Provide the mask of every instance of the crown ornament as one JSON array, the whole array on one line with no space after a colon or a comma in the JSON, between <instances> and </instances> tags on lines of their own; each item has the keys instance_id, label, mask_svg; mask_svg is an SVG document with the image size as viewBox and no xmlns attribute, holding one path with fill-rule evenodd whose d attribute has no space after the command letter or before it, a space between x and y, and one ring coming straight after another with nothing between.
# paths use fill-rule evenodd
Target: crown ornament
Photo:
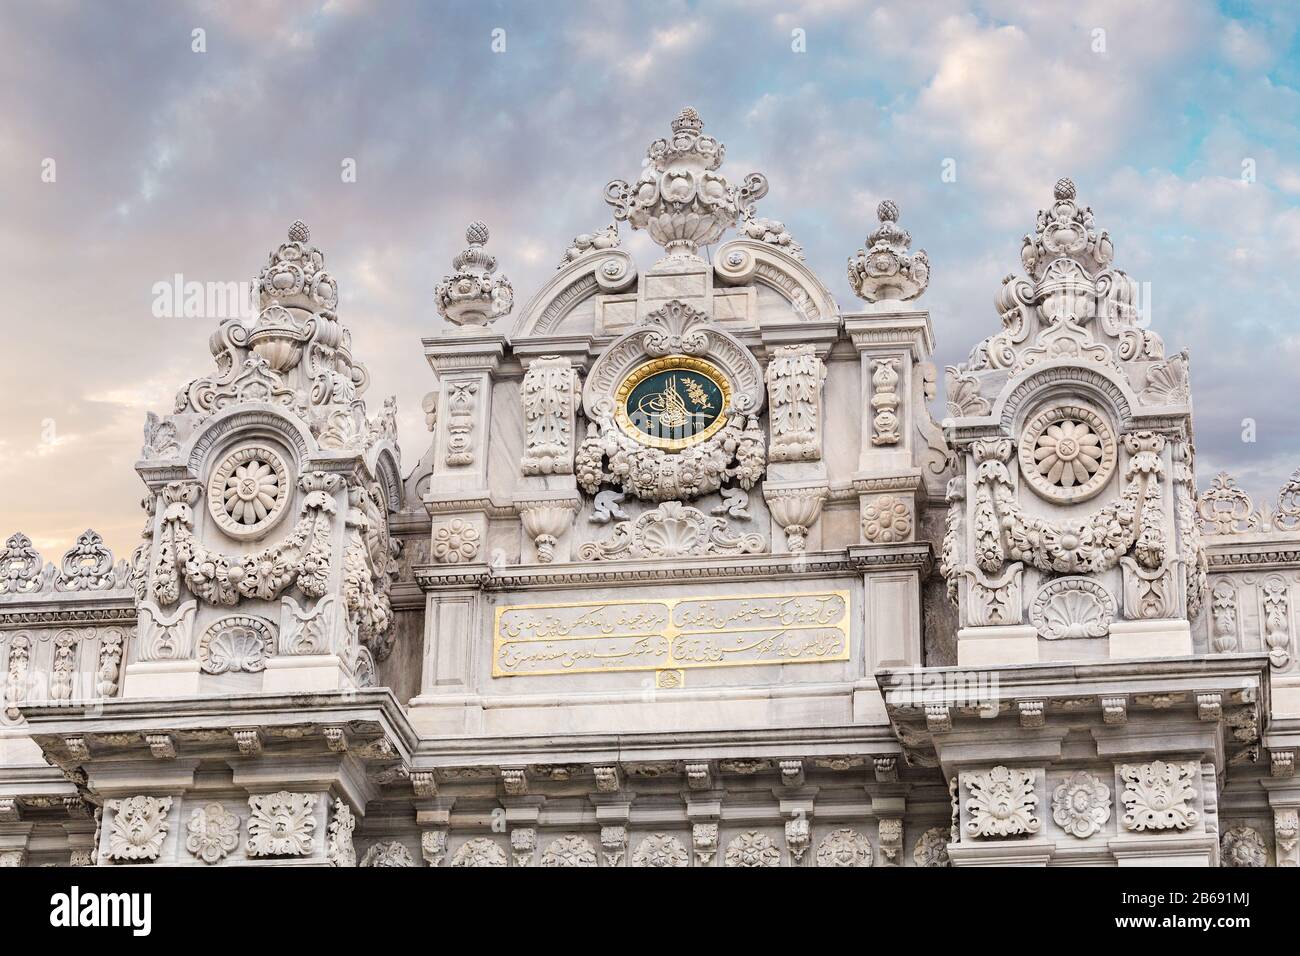
<instances>
[{"instance_id":1,"label":"crown ornament","mask_svg":"<svg viewBox=\"0 0 1300 956\"><path fill-rule=\"evenodd\" d=\"M929 261L925 250L910 253L911 235L898 225L900 210L894 201L886 199L877 206L879 225L867 238L865 247L848 259L848 279L855 294L869 303L887 300L907 301L918 298L927 288L930 275Z\"/></svg>"},{"instance_id":2,"label":"crown ornament","mask_svg":"<svg viewBox=\"0 0 1300 956\"><path fill-rule=\"evenodd\" d=\"M1114 248L1107 232L1097 230L1091 207L1078 205L1075 182L1068 178L1060 178L1054 186L1054 203L1047 209L1038 211L1034 233L1024 236L1021 254L1025 270L1033 279L1041 279L1051 262L1064 257L1080 264L1091 274L1101 273L1110 266L1114 257Z\"/></svg>"},{"instance_id":3,"label":"crown ornament","mask_svg":"<svg viewBox=\"0 0 1300 956\"><path fill-rule=\"evenodd\" d=\"M739 186L717 172L725 155L725 146L703 132L703 123L696 109L684 108L671 125L672 137L656 140L647 150L648 163L635 183L615 179L606 185L603 198L613 208L616 221L628 221L634 229L643 229L672 257L697 257L699 248L714 242L740 219L752 216L754 204L768 192L767 178L758 173L749 173Z\"/></svg>"},{"instance_id":4,"label":"crown ornament","mask_svg":"<svg viewBox=\"0 0 1300 956\"><path fill-rule=\"evenodd\" d=\"M509 314L513 306L514 296L512 285L506 276L496 274L497 260L484 249L490 234L487 225L480 220L469 224L465 232L467 247L452 260L452 273L444 277L435 288L436 311L450 322L462 328L486 327L498 317Z\"/></svg>"}]
</instances>

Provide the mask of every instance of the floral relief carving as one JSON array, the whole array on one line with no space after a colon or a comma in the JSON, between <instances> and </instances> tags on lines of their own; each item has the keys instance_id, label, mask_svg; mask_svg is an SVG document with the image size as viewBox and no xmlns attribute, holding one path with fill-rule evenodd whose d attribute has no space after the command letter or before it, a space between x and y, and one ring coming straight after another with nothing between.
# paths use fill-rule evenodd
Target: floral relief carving
<instances>
[{"instance_id":1,"label":"floral relief carving","mask_svg":"<svg viewBox=\"0 0 1300 956\"><path fill-rule=\"evenodd\" d=\"M961 774L961 781L968 795L965 807L969 815L965 831L973 837L996 838L1034 834L1041 830L1041 821L1037 815L1038 796L1036 792L1034 771L997 766L985 772Z\"/></svg>"},{"instance_id":2,"label":"floral relief carving","mask_svg":"<svg viewBox=\"0 0 1300 956\"><path fill-rule=\"evenodd\" d=\"M950 828L941 826L927 829L918 840L914 848L913 859L915 864L919 867L938 868L952 866L947 849L951 832Z\"/></svg>"},{"instance_id":3,"label":"floral relief carving","mask_svg":"<svg viewBox=\"0 0 1300 956\"><path fill-rule=\"evenodd\" d=\"M1120 766L1119 772L1124 788L1121 799L1125 807L1123 819L1126 829L1133 831L1164 830L1168 829L1185 830L1194 826L1200 817L1193 805L1198 794L1192 782L1199 777L1199 765L1195 762L1171 763L1157 760L1147 764Z\"/></svg>"},{"instance_id":4,"label":"floral relief carving","mask_svg":"<svg viewBox=\"0 0 1300 956\"><path fill-rule=\"evenodd\" d=\"M14 635L9 644L8 665L7 669L4 698L6 706L5 715L7 719L17 721L21 715L19 707L27 700L31 646L31 640L28 634L21 634Z\"/></svg>"},{"instance_id":5,"label":"floral relief carving","mask_svg":"<svg viewBox=\"0 0 1300 956\"><path fill-rule=\"evenodd\" d=\"M1087 771L1080 770L1074 773L1054 789L1052 801L1053 819L1058 826L1077 838L1086 838L1098 832L1110 819L1112 802L1109 788L1096 777Z\"/></svg>"},{"instance_id":6,"label":"floral relief carving","mask_svg":"<svg viewBox=\"0 0 1300 956\"><path fill-rule=\"evenodd\" d=\"M874 414L872 426L871 444L875 446L896 445L901 440L899 419L897 410L901 401L897 389L899 379L898 358L876 360L872 364L872 381L873 391L870 402Z\"/></svg>"},{"instance_id":7,"label":"floral relief carving","mask_svg":"<svg viewBox=\"0 0 1300 956\"><path fill-rule=\"evenodd\" d=\"M1211 595L1212 636L1214 650L1219 653L1230 653L1237 650L1239 643L1237 624L1237 594L1235 585L1229 579L1221 579L1214 585Z\"/></svg>"},{"instance_id":8,"label":"floral relief carving","mask_svg":"<svg viewBox=\"0 0 1300 956\"><path fill-rule=\"evenodd\" d=\"M355 817L349 805L341 799L335 799L330 821L327 827L326 858L332 867L356 867L357 861L353 839L356 823Z\"/></svg>"},{"instance_id":9,"label":"floral relief carving","mask_svg":"<svg viewBox=\"0 0 1300 956\"><path fill-rule=\"evenodd\" d=\"M133 796L125 799L106 800L106 807L114 812L109 834L108 858L115 860L132 862L157 859L169 829L167 817L172 805L172 797Z\"/></svg>"},{"instance_id":10,"label":"floral relief carving","mask_svg":"<svg viewBox=\"0 0 1300 956\"><path fill-rule=\"evenodd\" d=\"M277 792L250 796L248 801L251 811L248 827L247 853L253 857L310 855L317 824L315 813L318 795L306 793L294 793L282 790Z\"/></svg>"},{"instance_id":11,"label":"floral relief carving","mask_svg":"<svg viewBox=\"0 0 1300 956\"><path fill-rule=\"evenodd\" d=\"M991 414L992 409L989 401L980 395L980 381L972 374L963 372L955 366L947 366L945 370L948 415L955 418L966 417L981 417Z\"/></svg>"},{"instance_id":12,"label":"floral relief carving","mask_svg":"<svg viewBox=\"0 0 1300 956\"><path fill-rule=\"evenodd\" d=\"M1058 406L1046 410L1031 418L1024 426L1019 445L1021 472L1035 492L1051 501L1074 502L1088 499L1101 490L1114 472L1118 455L1117 442L1109 426L1099 414L1081 406Z\"/></svg>"},{"instance_id":13,"label":"floral relief carving","mask_svg":"<svg viewBox=\"0 0 1300 956\"><path fill-rule=\"evenodd\" d=\"M689 856L685 847L677 837L667 834L657 833L646 836L638 845L632 856L632 866L637 867L689 867Z\"/></svg>"},{"instance_id":14,"label":"floral relief carving","mask_svg":"<svg viewBox=\"0 0 1300 956\"><path fill-rule=\"evenodd\" d=\"M74 592L111 590L116 586L117 578L112 555L97 532L88 529L78 537L73 547L63 556L59 574L54 583L54 590L64 592Z\"/></svg>"},{"instance_id":15,"label":"floral relief carving","mask_svg":"<svg viewBox=\"0 0 1300 956\"><path fill-rule=\"evenodd\" d=\"M214 470L208 485L208 499L209 509L218 526L229 535L242 539L260 536L272 527L285 514L290 486L288 468L278 453L263 444L242 447L226 456Z\"/></svg>"},{"instance_id":16,"label":"floral relief carving","mask_svg":"<svg viewBox=\"0 0 1300 956\"><path fill-rule=\"evenodd\" d=\"M1291 646L1292 642L1289 603L1289 589L1285 581L1279 576L1271 576L1261 584L1260 589L1264 612L1264 640L1272 667L1279 669L1286 667L1291 659Z\"/></svg>"},{"instance_id":17,"label":"floral relief carving","mask_svg":"<svg viewBox=\"0 0 1300 956\"><path fill-rule=\"evenodd\" d=\"M415 866L414 860L406 846L399 841L388 841L372 845L367 851L361 863L361 867L368 868L406 868Z\"/></svg>"},{"instance_id":18,"label":"floral relief carving","mask_svg":"<svg viewBox=\"0 0 1300 956\"><path fill-rule=\"evenodd\" d=\"M727 845L723 863L729 867L776 867L780 865L780 851L775 841L769 835L756 831L746 831L732 838Z\"/></svg>"},{"instance_id":19,"label":"floral relief carving","mask_svg":"<svg viewBox=\"0 0 1300 956\"><path fill-rule=\"evenodd\" d=\"M597 867L597 857L595 849L587 839L577 834L566 834L551 841L542 854L540 863L541 867Z\"/></svg>"},{"instance_id":20,"label":"floral relief carving","mask_svg":"<svg viewBox=\"0 0 1300 956\"><path fill-rule=\"evenodd\" d=\"M827 374L824 364L812 344L778 347L769 362L765 374L768 396L771 437L769 456L771 461L814 461L820 459L822 451L821 424L822 387Z\"/></svg>"},{"instance_id":21,"label":"floral relief carving","mask_svg":"<svg viewBox=\"0 0 1300 956\"><path fill-rule=\"evenodd\" d=\"M78 648L77 636L71 631L64 631L54 638L54 653L50 675L48 698L52 701L63 701L72 699Z\"/></svg>"},{"instance_id":22,"label":"floral relief carving","mask_svg":"<svg viewBox=\"0 0 1300 956\"><path fill-rule=\"evenodd\" d=\"M612 535L601 541L584 543L579 550L580 559L586 561L623 558L664 558L688 556L752 554L764 551L766 546L762 537L754 533L735 535L730 532L728 519L721 517L712 517L697 509L678 502L665 502L657 508L647 511L635 519L616 523Z\"/></svg>"},{"instance_id":23,"label":"floral relief carving","mask_svg":"<svg viewBox=\"0 0 1300 956\"><path fill-rule=\"evenodd\" d=\"M1048 640L1106 637L1117 610L1114 599L1104 587L1091 579L1076 577L1066 577L1053 580L1040 589L1029 608L1029 619L1041 637Z\"/></svg>"},{"instance_id":24,"label":"floral relief carving","mask_svg":"<svg viewBox=\"0 0 1300 956\"><path fill-rule=\"evenodd\" d=\"M1239 825L1228 828L1224 833L1221 840L1221 866L1239 868L1261 868L1267 866L1268 854L1264 839L1258 831L1251 826Z\"/></svg>"},{"instance_id":25,"label":"floral relief carving","mask_svg":"<svg viewBox=\"0 0 1300 956\"><path fill-rule=\"evenodd\" d=\"M868 867L872 865L873 857L870 842L866 836L851 828L841 828L830 832L819 843L816 856L817 867Z\"/></svg>"},{"instance_id":26,"label":"floral relief carving","mask_svg":"<svg viewBox=\"0 0 1300 956\"><path fill-rule=\"evenodd\" d=\"M1018 562L1008 566L1002 575L991 579L976 567L967 568L968 589L965 609L967 622L971 626L1002 626L1019 624L1022 619L1022 589L1023 565Z\"/></svg>"},{"instance_id":27,"label":"floral relief carving","mask_svg":"<svg viewBox=\"0 0 1300 956\"><path fill-rule=\"evenodd\" d=\"M106 698L116 696L119 687L124 641L123 633L115 628L105 632L101 640L95 686L97 696Z\"/></svg>"},{"instance_id":28,"label":"floral relief carving","mask_svg":"<svg viewBox=\"0 0 1300 956\"><path fill-rule=\"evenodd\" d=\"M807 548L807 537L810 529L819 518L823 505L829 494L829 489L823 486L795 488L773 488L770 483L764 487L764 496L773 518L786 534L787 547L790 552L796 554L805 552Z\"/></svg>"},{"instance_id":29,"label":"floral relief carving","mask_svg":"<svg viewBox=\"0 0 1300 956\"><path fill-rule=\"evenodd\" d=\"M34 592L40 590L43 565L41 555L36 551L30 538L21 533L15 533L7 539L4 550L0 554L0 594L20 594Z\"/></svg>"},{"instance_id":30,"label":"floral relief carving","mask_svg":"<svg viewBox=\"0 0 1300 956\"><path fill-rule=\"evenodd\" d=\"M871 543L886 543L906 541L911 538L913 523L911 508L907 501L900 497L884 495L876 498L864 507L862 517L862 528L864 539Z\"/></svg>"},{"instance_id":31,"label":"floral relief carving","mask_svg":"<svg viewBox=\"0 0 1300 956\"><path fill-rule=\"evenodd\" d=\"M206 864L215 864L235 849L239 841L240 817L214 802L192 809L187 825L186 850Z\"/></svg>"},{"instance_id":32,"label":"floral relief carving","mask_svg":"<svg viewBox=\"0 0 1300 956\"><path fill-rule=\"evenodd\" d=\"M505 850L493 840L481 837L469 840L460 846L453 855L450 867L504 867L509 864Z\"/></svg>"},{"instance_id":33,"label":"floral relief carving","mask_svg":"<svg viewBox=\"0 0 1300 956\"><path fill-rule=\"evenodd\" d=\"M919 297L927 289L930 273L930 264L925 250L910 252L911 234L897 224L901 210L893 200L883 200L877 207L879 226L867 237L866 246L848 260L848 278L854 293L868 302L887 300L908 301Z\"/></svg>"},{"instance_id":34,"label":"floral relief carving","mask_svg":"<svg viewBox=\"0 0 1300 956\"><path fill-rule=\"evenodd\" d=\"M480 545L480 534L478 528L470 522L461 518L453 518L452 520L435 528L433 532L433 541L430 554L437 563L453 564L471 562L478 556Z\"/></svg>"},{"instance_id":35,"label":"floral relief carving","mask_svg":"<svg viewBox=\"0 0 1300 956\"><path fill-rule=\"evenodd\" d=\"M505 275L496 275L497 259L483 249L490 237L489 226L477 219L466 228L465 237L468 247L453 258L451 274L444 276L435 289L435 305L439 313L455 326L472 330L477 327L486 327L498 317L509 314L513 306L514 294L512 285Z\"/></svg>"},{"instance_id":36,"label":"floral relief carving","mask_svg":"<svg viewBox=\"0 0 1300 956\"><path fill-rule=\"evenodd\" d=\"M1220 472L1212 481L1210 487L1201 494L1197 508L1199 524L1203 533L1209 535L1221 535L1258 530L1263 530L1251 499L1226 472Z\"/></svg>"},{"instance_id":37,"label":"floral relief carving","mask_svg":"<svg viewBox=\"0 0 1300 956\"><path fill-rule=\"evenodd\" d=\"M1277 863L1278 867L1300 867L1300 812L1295 809L1276 809L1274 813L1274 832Z\"/></svg>"},{"instance_id":38,"label":"floral relief carving","mask_svg":"<svg viewBox=\"0 0 1300 956\"><path fill-rule=\"evenodd\" d=\"M574 425L580 387L578 373L573 367L570 359L557 356L546 356L533 360L524 376L521 391L521 401L524 415L526 444L521 466L523 475L573 474Z\"/></svg>"},{"instance_id":39,"label":"floral relief carving","mask_svg":"<svg viewBox=\"0 0 1300 956\"><path fill-rule=\"evenodd\" d=\"M474 461L473 435L478 401L479 383L475 381L452 381L447 384L448 399L447 452L445 457L446 465L454 467L471 465Z\"/></svg>"}]
</instances>

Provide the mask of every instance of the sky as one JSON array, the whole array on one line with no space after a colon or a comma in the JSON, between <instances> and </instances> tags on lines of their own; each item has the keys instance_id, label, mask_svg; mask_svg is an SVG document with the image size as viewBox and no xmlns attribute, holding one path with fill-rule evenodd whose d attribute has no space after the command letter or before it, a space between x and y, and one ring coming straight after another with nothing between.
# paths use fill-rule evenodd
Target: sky
<instances>
[{"instance_id":1,"label":"sky","mask_svg":"<svg viewBox=\"0 0 1300 956\"><path fill-rule=\"evenodd\" d=\"M772 185L758 212L784 222L845 311L855 308L844 265L875 225L875 205L888 196L933 267L927 295L942 365L956 363L999 324L992 300L1058 177L1070 176L1117 248L1115 264L1146 286L1152 322L1171 352L1190 349L1200 486L1226 467L1261 504L1300 463L1300 49L1297 5L1197 2L768 2L748 0L563 3L243 2L3 2L0 14L0 536L21 529L54 561L90 525L124 558L138 542L144 488L134 470L147 411L167 412L180 385L213 369L207 341L216 319L154 316L156 283L249 281L296 217L305 220L341 290L339 313L372 377L371 410L396 393L405 468L413 467L428 443L419 402L432 383L418 340L443 328L432 297L473 218L489 223L493 251L523 304L550 275L573 236L608 224L604 183L638 175L645 149L688 104L727 147L726 174L765 173ZM645 267L658 257L645 235L623 241Z\"/></svg>"}]
</instances>

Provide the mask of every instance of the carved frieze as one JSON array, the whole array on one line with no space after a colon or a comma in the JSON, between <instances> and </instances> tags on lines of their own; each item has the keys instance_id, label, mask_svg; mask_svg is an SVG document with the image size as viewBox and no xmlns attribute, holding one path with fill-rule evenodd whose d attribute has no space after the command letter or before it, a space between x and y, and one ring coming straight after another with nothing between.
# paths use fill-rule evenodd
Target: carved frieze
<instances>
[{"instance_id":1,"label":"carved frieze","mask_svg":"<svg viewBox=\"0 0 1300 956\"><path fill-rule=\"evenodd\" d=\"M1086 838L1098 832L1109 821L1111 814L1111 804L1110 788L1092 774L1082 769L1073 773L1053 790L1052 807L1054 822L1068 833L1080 839Z\"/></svg>"},{"instance_id":2,"label":"carved frieze","mask_svg":"<svg viewBox=\"0 0 1300 956\"><path fill-rule=\"evenodd\" d=\"M597 867L597 856L594 847L585 837L577 834L566 834L551 841L542 853L540 863L543 868L566 867Z\"/></svg>"},{"instance_id":3,"label":"carved frieze","mask_svg":"<svg viewBox=\"0 0 1300 956\"><path fill-rule=\"evenodd\" d=\"M816 863L818 867L868 867L872 865L873 857L871 845L868 838L853 828L839 828L828 833L819 843L816 855Z\"/></svg>"},{"instance_id":4,"label":"carved frieze","mask_svg":"<svg viewBox=\"0 0 1300 956\"><path fill-rule=\"evenodd\" d=\"M468 840L455 850L450 867L504 867L508 865L508 859L505 850L496 842L487 838L480 837Z\"/></svg>"},{"instance_id":5,"label":"carved frieze","mask_svg":"<svg viewBox=\"0 0 1300 956\"><path fill-rule=\"evenodd\" d=\"M724 857L724 864L728 867L746 867L755 868L780 866L781 853L772 837L759 831L750 830L741 833L729 840Z\"/></svg>"},{"instance_id":6,"label":"carved frieze","mask_svg":"<svg viewBox=\"0 0 1300 956\"><path fill-rule=\"evenodd\" d=\"M1198 821L1201 814L1194 808L1197 794L1194 782L1200 777L1199 766L1196 762L1180 762L1170 763L1155 759L1152 763L1119 766L1119 776L1124 788L1121 798L1125 808L1123 819L1125 828L1131 831L1185 830L1192 828Z\"/></svg>"},{"instance_id":7,"label":"carved frieze","mask_svg":"<svg viewBox=\"0 0 1300 956\"><path fill-rule=\"evenodd\" d=\"M1035 772L1029 770L996 766L987 771L960 774L961 784L967 795L965 806L968 816L964 829L969 836L981 838L1002 838L1035 834L1041 830L1041 820L1037 814L1038 800Z\"/></svg>"},{"instance_id":8,"label":"carved frieze","mask_svg":"<svg viewBox=\"0 0 1300 956\"><path fill-rule=\"evenodd\" d=\"M172 805L172 797L157 798L141 795L106 801L106 807L114 812L109 833L108 858L117 861L133 862L157 860L169 829L168 814Z\"/></svg>"},{"instance_id":9,"label":"carved frieze","mask_svg":"<svg viewBox=\"0 0 1300 956\"><path fill-rule=\"evenodd\" d=\"M525 429L525 449L521 463L522 475L572 474L575 445L574 434L576 411L580 393L578 374L567 357L547 356L533 360L524 376L521 391L521 400Z\"/></svg>"},{"instance_id":10,"label":"carved frieze","mask_svg":"<svg viewBox=\"0 0 1300 956\"><path fill-rule=\"evenodd\" d=\"M211 864L217 863L235 849L239 841L240 820L239 816L225 809L221 804L213 802L193 809L187 823L186 850L204 863Z\"/></svg>"},{"instance_id":11,"label":"carved frieze","mask_svg":"<svg viewBox=\"0 0 1300 956\"><path fill-rule=\"evenodd\" d=\"M812 344L778 347L769 362L765 374L768 396L770 432L769 459L774 462L789 461L816 461L822 456L822 389L827 370Z\"/></svg>"},{"instance_id":12,"label":"carved frieze","mask_svg":"<svg viewBox=\"0 0 1300 956\"><path fill-rule=\"evenodd\" d=\"M663 833L654 833L643 838L634 851L632 857L632 866L637 867L687 867L690 863L689 856L681 841L675 836Z\"/></svg>"},{"instance_id":13,"label":"carved frieze","mask_svg":"<svg viewBox=\"0 0 1300 956\"><path fill-rule=\"evenodd\" d=\"M248 827L247 854L254 857L287 856L310 856L317 824L315 808L319 798L317 794L282 791L250 796L248 800L251 812Z\"/></svg>"}]
</instances>

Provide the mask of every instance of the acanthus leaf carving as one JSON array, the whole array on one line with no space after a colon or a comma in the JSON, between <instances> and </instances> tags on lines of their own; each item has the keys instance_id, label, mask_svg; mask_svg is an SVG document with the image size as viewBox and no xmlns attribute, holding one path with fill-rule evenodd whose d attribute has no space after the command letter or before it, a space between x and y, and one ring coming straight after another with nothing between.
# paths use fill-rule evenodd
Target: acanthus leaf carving
<instances>
[{"instance_id":1,"label":"acanthus leaf carving","mask_svg":"<svg viewBox=\"0 0 1300 956\"><path fill-rule=\"evenodd\" d=\"M577 372L568 358L556 356L544 356L530 363L521 387L521 398L525 427L525 449L521 464L522 473L526 475L573 474L575 444L574 435L575 419L581 387Z\"/></svg>"},{"instance_id":2,"label":"acanthus leaf carving","mask_svg":"<svg viewBox=\"0 0 1300 956\"><path fill-rule=\"evenodd\" d=\"M769 417L771 436L769 455L770 461L816 461L822 457L822 388L827 374L824 364L812 344L778 347L769 362L765 374L768 393Z\"/></svg>"},{"instance_id":3,"label":"acanthus leaf carving","mask_svg":"<svg viewBox=\"0 0 1300 956\"><path fill-rule=\"evenodd\" d=\"M1187 830L1196 824L1200 815L1193 805L1198 794L1192 782L1200 777L1199 765L1195 762L1168 763L1159 759L1146 764L1119 766L1119 774L1124 790L1121 798L1125 808L1123 819L1126 829L1133 831L1164 830Z\"/></svg>"},{"instance_id":4,"label":"acanthus leaf carving","mask_svg":"<svg viewBox=\"0 0 1300 956\"><path fill-rule=\"evenodd\" d=\"M986 772L962 773L961 783L968 795L965 807L969 815L965 828L966 832L973 837L1002 838L1035 834L1041 829L1041 820L1037 814L1039 798L1036 792L1036 780L1034 771L997 765Z\"/></svg>"},{"instance_id":5,"label":"acanthus leaf carving","mask_svg":"<svg viewBox=\"0 0 1300 956\"><path fill-rule=\"evenodd\" d=\"M282 791L251 795L248 800L251 811L248 827L247 851L249 856L257 857L310 855L317 824L315 809L318 799L317 794Z\"/></svg>"},{"instance_id":6,"label":"acanthus leaf carving","mask_svg":"<svg viewBox=\"0 0 1300 956\"><path fill-rule=\"evenodd\" d=\"M708 516L704 512L679 502L668 501L632 520L617 523L612 534L602 541L585 543L579 550L579 558L587 561L621 558L666 558L688 556L751 554L765 551L765 541L756 533L732 535L726 518Z\"/></svg>"}]
</instances>

